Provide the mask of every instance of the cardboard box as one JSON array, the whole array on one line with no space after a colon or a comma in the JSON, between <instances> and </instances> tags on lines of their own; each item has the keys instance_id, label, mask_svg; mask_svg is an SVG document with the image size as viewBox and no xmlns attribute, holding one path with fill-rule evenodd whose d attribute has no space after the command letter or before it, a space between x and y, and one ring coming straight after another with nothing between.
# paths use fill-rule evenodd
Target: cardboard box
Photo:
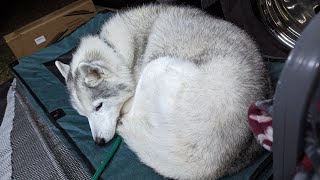
<instances>
[{"instance_id":1,"label":"cardboard box","mask_svg":"<svg viewBox=\"0 0 320 180\"><path fill-rule=\"evenodd\" d=\"M46 47L60 40L65 36L69 34L77 28L86 22L91 18L96 15L95 6L91 0L79 0L68 5L33 22L3 37L12 51L18 60L24 56L30 55L45 47Z\"/></svg>"}]
</instances>

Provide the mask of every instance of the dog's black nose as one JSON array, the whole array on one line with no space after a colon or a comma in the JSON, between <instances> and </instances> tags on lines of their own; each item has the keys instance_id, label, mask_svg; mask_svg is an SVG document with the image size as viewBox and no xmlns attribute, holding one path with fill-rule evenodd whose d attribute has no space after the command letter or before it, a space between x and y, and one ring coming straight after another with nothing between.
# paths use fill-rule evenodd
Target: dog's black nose
<instances>
[{"instance_id":1,"label":"dog's black nose","mask_svg":"<svg viewBox=\"0 0 320 180\"><path fill-rule=\"evenodd\" d=\"M105 144L105 142L104 138L96 138L95 143L97 145L101 146Z\"/></svg>"}]
</instances>

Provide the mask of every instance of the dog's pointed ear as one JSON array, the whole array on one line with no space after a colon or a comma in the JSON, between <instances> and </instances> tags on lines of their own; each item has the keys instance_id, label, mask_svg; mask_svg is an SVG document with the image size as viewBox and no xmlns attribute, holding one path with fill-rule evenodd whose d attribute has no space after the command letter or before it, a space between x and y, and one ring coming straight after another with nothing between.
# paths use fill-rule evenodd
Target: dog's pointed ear
<instances>
[{"instance_id":1,"label":"dog's pointed ear","mask_svg":"<svg viewBox=\"0 0 320 180\"><path fill-rule=\"evenodd\" d=\"M107 77L108 75L108 70L105 68L98 64L91 64L82 62L82 63L79 64L79 68L80 72L83 76L85 80L85 82L88 86L93 87L94 87L101 83L103 79Z\"/></svg>"},{"instance_id":2,"label":"dog's pointed ear","mask_svg":"<svg viewBox=\"0 0 320 180\"><path fill-rule=\"evenodd\" d=\"M62 63L58 61L55 61L55 64L58 69L64 78L67 79L68 73L69 75L70 67L70 66L66 64Z\"/></svg>"}]
</instances>

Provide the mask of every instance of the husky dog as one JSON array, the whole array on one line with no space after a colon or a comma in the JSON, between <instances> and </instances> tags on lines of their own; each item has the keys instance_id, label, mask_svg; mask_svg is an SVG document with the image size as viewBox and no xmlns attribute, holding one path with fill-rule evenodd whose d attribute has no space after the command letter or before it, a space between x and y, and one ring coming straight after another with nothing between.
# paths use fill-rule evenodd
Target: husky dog
<instances>
[{"instance_id":1,"label":"husky dog","mask_svg":"<svg viewBox=\"0 0 320 180\"><path fill-rule=\"evenodd\" d=\"M230 23L223 20L213 18L201 11L193 8L158 5L148 5L115 14L111 19L104 24L99 35L83 37L70 65L55 62L57 67L65 78L73 107L82 115L87 117L89 122L94 141L100 145L112 139L117 131L128 145L138 156L143 162L164 176L177 179L215 179L234 172L247 165L259 154L260 149L253 139L247 120L247 110L252 101L266 98L269 90L269 82L264 64L254 43L246 33Z\"/></svg>"}]
</instances>

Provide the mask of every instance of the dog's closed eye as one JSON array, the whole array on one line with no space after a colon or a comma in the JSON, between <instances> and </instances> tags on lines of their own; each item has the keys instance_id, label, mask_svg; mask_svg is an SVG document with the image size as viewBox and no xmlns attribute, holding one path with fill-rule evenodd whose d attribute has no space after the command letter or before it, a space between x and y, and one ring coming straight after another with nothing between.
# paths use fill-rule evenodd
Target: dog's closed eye
<instances>
[{"instance_id":1,"label":"dog's closed eye","mask_svg":"<svg viewBox=\"0 0 320 180\"><path fill-rule=\"evenodd\" d=\"M103 104L102 102L100 103L99 104L99 105L95 107L95 111L99 111Z\"/></svg>"}]
</instances>

